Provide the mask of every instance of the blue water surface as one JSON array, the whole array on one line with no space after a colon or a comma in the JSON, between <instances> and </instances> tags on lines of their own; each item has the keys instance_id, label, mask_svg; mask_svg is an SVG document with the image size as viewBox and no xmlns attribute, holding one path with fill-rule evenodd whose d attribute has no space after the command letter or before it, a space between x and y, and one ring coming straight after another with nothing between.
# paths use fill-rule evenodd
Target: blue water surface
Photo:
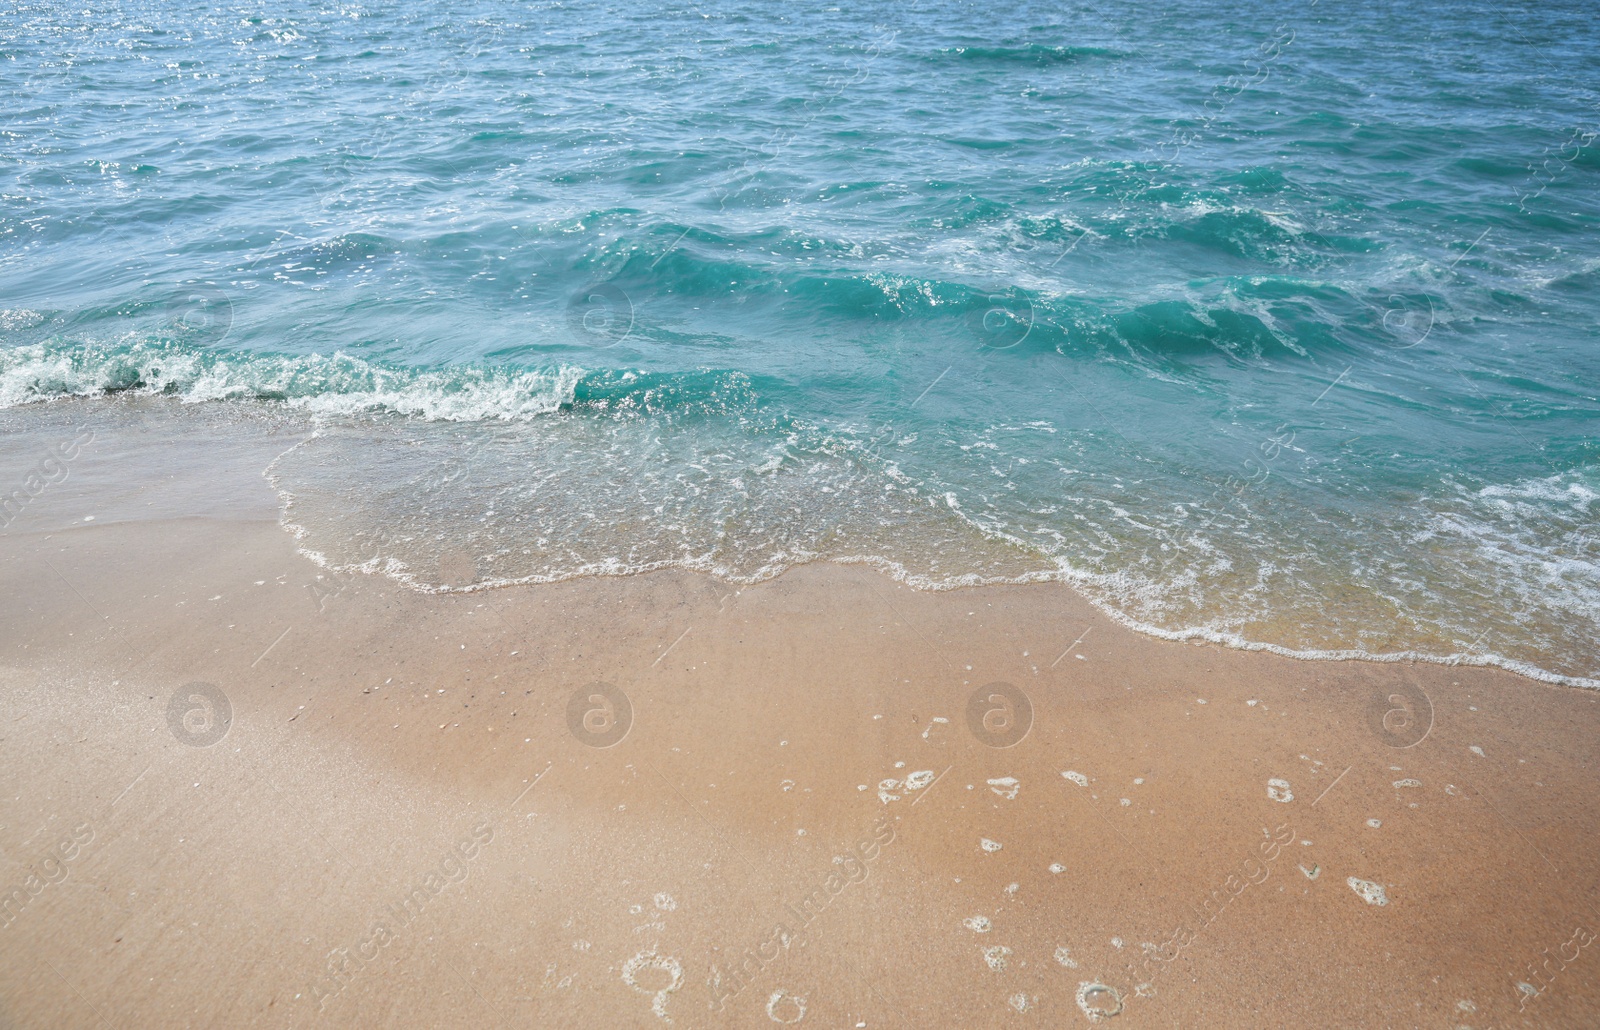
<instances>
[{"instance_id":1,"label":"blue water surface","mask_svg":"<svg viewBox=\"0 0 1600 1030\"><path fill-rule=\"evenodd\" d=\"M304 419L318 434L268 470L308 550L334 566L365 563L429 586L447 554L469 554L482 584L683 566L748 581L815 559L871 562L923 587L1060 578L1143 630L1316 655L1414 656L1501 664L1574 684L1600 682L1600 447L1595 438L1600 389L1600 23L1587 3L1090 3L420 2L394 7L291 1L264 5L22 3L1 19L0 406L125 391Z\"/></svg>"}]
</instances>

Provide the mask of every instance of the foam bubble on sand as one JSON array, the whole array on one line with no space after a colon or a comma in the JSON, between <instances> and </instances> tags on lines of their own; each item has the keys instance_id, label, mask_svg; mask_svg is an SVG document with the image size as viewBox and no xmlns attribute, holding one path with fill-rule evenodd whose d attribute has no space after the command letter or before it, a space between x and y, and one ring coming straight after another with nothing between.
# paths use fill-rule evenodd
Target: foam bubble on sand
<instances>
[{"instance_id":1,"label":"foam bubble on sand","mask_svg":"<svg viewBox=\"0 0 1600 1030\"><path fill-rule=\"evenodd\" d=\"M1080 983L1076 993L1076 1001L1079 1007L1092 1022L1098 1022L1103 1019L1121 1013L1122 1001L1115 989L1098 981L1087 981Z\"/></svg>"},{"instance_id":2,"label":"foam bubble on sand","mask_svg":"<svg viewBox=\"0 0 1600 1030\"><path fill-rule=\"evenodd\" d=\"M1049 867L1049 871L1054 874L1058 874L1065 871L1065 866L1058 862L1056 863L1052 863Z\"/></svg>"},{"instance_id":3,"label":"foam bubble on sand","mask_svg":"<svg viewBox=\"0 0 1600 1030\"><path fill-rule=\"evenodd\" d=\"M919 790L929 785L935 778L934 770L918 770L907 775L905 779L905 790L910 791Z\"/></svg>"},{"instance_id":4,"label":"foam bubble on sand","mask_svg":"<svg viewBox=\"0 0 1600 1030\"><path fill-rule=\"evenodd\" d=\"M673 911L677 908L677 904L674 898L670 894L662 892L655 895L653 900L656 907L663 911Z\"/></svg>"},{"instance_id":5,"label":"foam bubble on sand","mask_svg":"<svg viewBox=\"0 0 1600 1030\"><path fill-rule=\"evenodd\" d=\"M666 1012L665 1007L668 996L681 988L684 982L684 975L681 965L675 957L657 955L653 952L643 952L631 958L622 968L622 980L635 990L647 994L653 994L652 1011L657 1017L667 1022L672 1021ZM668 986L658 989L652 989L637 983L637 973L646 968L664 972L671 978Z\"/></svg>"},{"instance_id":6,"label":"foam bubble on sand","mask_svg":"<svg viewBox=\"0 0 1600 1030\"><path fill-rule=\"evenodd\" d=\"M1381 821L1375 818L1367 819L1366 826L1376 829L1381 827Z\"/></svg>"},{"instance_id":7,"label":"foam bubble on sand","mask_svg":"<svg viewBox=\"0 0 1600 1030\"><path fill-rule=\"evenodd\" d=\"M1486 757L1484 750L1479 746L1473 745L1469 746L1469 750L1480 757Z\"/></svg>"},{"instance_id":8,"label":"foam bubble on sand","mask_svg":"<svg viewBox=\"0 0 1600 1030\"><path fill-rule=\"evenodd\" d=\"M900 800L900 795L891 792L900 789L902 781L892 778L881 780L878 786L878 795L883 805L891 802Z\"/></svg>"},{"instance_id":9,"label":"foam bubble on sand","mask_svg":"<svg viewBox=\"0 0 1600 1030\"><path fill-rule=\"evenodd\" d=\"M773 992L767 1001L766 1010L769 1017L772 1021L783 1024L797 1023L805 1016L807 998L790 994L781 989Z\"/></svg>"},{"instance_id":10,"label":"foam bubble on sand","mask_svg":"<svg viewBox=\"0 0 1600 1030\"><path fill-rule=\"evenodd\" d=\"M1002 777L987 780L986 782L994 793L1008 800L1015 799L1020 789L1020 782L1015 777Z\"/></svg>"},{"instance_id":11,"label":"foam bubble on sand","mask_svg":"<svg viewBox=\"0 0 1600 1030\"><path fill-rule=\"evenodd\" d=\"M1029 1006L1029 1000L1026 994L1020 992L1008 998L1008 1004L1019 1013L1025 1012Z\"/></svg>"},{"instance_id":12,"label":"foam bubble on sand","mask_svg":"<svg viewBox=\"0 0 1600 1030\"><path fill-rule=\"evenodd\" d=\"M990 931L992 924L988 917L981 915L976 915L963 920L963 925L974 932L979 933L985 933Z\"/></svg>"},{"instance_id":13,"label":"foam bubble on sand","mask_svg":"<svg viewBox=\"0 0 1600 1030\"><path fill-rule=\"evenodd\" d=\"M1393 787L1397 789L1402 788L1415 787L1419 787L1423 786L1420 780L1413 778L1406 778L1393 782Z\"/></svg>"},{"instance_id":14,"label":"foam bubble on sand","mask_svg":"<svg viewBox=\"0 0 1600 1030\"><path fill-rule=\"evenodd\" d=\"M1062 776L1067 779L1082 787L1087 787L1089 782L1088 778L1082 774L1075 771L1068 770L1062 772Z\"/></svg>"},{"instance_id":15,"label":"foam bubble on sand","mask_svg":"<svg viewBox=\"0 0 1600 1030\"><path fill-rule=\"evenodd\" d=\"M1054 956L1055 960L1063 966L1067 968L1077 968L1078 964L1070 955L1069 949L1065 946L1061 946L1056 949Z\"/></svg>"},{"instance_id":16,"label":"foam bubble on sand","mask_svg":"<svg viewBox=\"0 0 1600 1030\"><path fill-rule=\"evenodd\" d=\"M1000 843L987 838L980 838L980 846L986 853L994 853L999 851L1003 848Z\"/></svg>"},{"instance_id":17,"label":"foam bubble on sand","mask_svg":"<svg viewBox=\"0 0 1600 1030\"><path fill-rule=\"evenodd\" d=\"M1287 803L1293 800L1293 795L1288 781L1280 778L1273 778L1268 780L1267 789L1268 796L1273 800L1283 803Z\"/></svg>"},{"instance_id":18,"label":"foam bubble on sand","mask_svg":"<svg viewBox=\"0 0 1600 1030\"><path fill-rule=\"evenodd\" d=\"M983 953L984 959L989 968L994 971L1001 971L1005 969L1007 964L1007 958L1012 950L1005 946L997 945L984 948Z\"/></svg>"},{"instance_id":19,"label":"foam bubble on sand","mask_svg":"<svg viewBox=\"0 0 1600 1030\"><path fill-rule=\"evenodd\" d=\"M1374 882L1359 879L1355 877L1348 877L1347 884L1370 905L1383 906L1388 904L1384 886Z\"/></svg>"}]
</instances>

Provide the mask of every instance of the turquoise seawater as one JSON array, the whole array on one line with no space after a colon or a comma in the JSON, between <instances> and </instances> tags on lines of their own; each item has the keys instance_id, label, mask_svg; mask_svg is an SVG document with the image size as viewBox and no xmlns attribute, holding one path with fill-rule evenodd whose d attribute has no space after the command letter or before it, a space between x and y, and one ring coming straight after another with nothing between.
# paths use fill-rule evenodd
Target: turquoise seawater
<instances>
[{"instance_id":1,"label":"turquoise seawater","mask_svg":"<svg viewBox=\"0 0 1600 1030\"><path fill-rule=\"evenodd\" d=\"M173 411L292 419L315 433L266 470L305 549L332 566L366 566L424 586L476 586L678 566L749 582L811 560L868 561L924 588L1058 578L1142 630L1325 657L1372 656L1496 663L1564 682L1600 685L1600 347L1600 22L1589 3L1088 3L422 2L393 6L290 0L269 5L20 3L0 19L0 404L12 412L122 390L168 397Z\"/></svg>"}]
</instances>

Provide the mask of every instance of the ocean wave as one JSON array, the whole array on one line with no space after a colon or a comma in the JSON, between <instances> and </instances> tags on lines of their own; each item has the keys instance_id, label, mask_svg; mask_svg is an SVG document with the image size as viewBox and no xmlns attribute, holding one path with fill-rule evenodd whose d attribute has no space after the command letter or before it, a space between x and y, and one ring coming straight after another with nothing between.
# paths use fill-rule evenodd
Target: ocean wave
<instances>
[{"instance_id":1,"label":"ocean wave","mask_svg":"<svg viewBox=\"0 0 1600 1030\"><path fill-rule=\"evenodd\" d=\"M11 332L17 332L35 328L47 321L47 316L40 312L29 309L6 309L0 310L0 331Z\"/></svg>"},{"instance_id":2,"label":"ocean wave","mask_svg":"<svg viewBox=\"0 0 1600 1030\"><path fill-rule=\"evenodd\" d=\"M245 400L269 401L320 416L382 411L434 421L526 420L570 406L585 370L566 365L553 369L509 369L475 366L422 369L387 366L341 352L295 356L232 353L171 343L133 341L117 346L28 345L0 350L0 409L68 397L87 397L124 392L171 397L187 403Z\"/></svg>"},{"instance_id":3,"label":"ocean wave","mask_svg":"<svg viewBox=\"0 0 1600 1030\"><path fill-rule=\"evenodd\" d=\"M383 431L322 434L285 453L267 473L283 504L282 522L308 557L333 571L379 573L423 592L444 593L677 569L745 585L771 580L795 567L820 561L869 566L917 590L946 591L975 586L1056 582L1071 587L1123 626L1163 639L1212 643L1306 660L1358 660L1501 668L1550 683L1600 688L1600 679L1580 661L1540 660L1541 625L1517 625L1516 611L1558 608L1569 631L1595 622L1593 587L1575 591L1571 578L1540 581L1536 566L1552 557L1531 540L1518 541L1522 559L1501 562L1500 597L1521 597L1527 606L1490 604L1511 618L1484 636L1481 612L1419 583L1441 623L1401 601L1395 615L1417 632L1413 642L1396 647L1388 629L1358 620L1368 605L1324 604L1324 633L1277 635L1259 621L1275 603L1230 575L1235 563L1262 586L1295 562L1293 555L1253 556L1238 550L1238 540L1187 538L1193 556L1171 569L1126 561L1120 570L1092 560L1078 547L1047 555L1017 527L998 524L982 506L899 469L893 456L906 439L873 443L803 431L740 441L711 420L663 438L651 420L566 420L543 431L479 440L466 427L413 425ZM1592 483L1556 479L1466 491L1471 503L1556 504L1579 517L1597 500ZM1273 613L1293 626L1332 583L1289 597L1295 608ZM1443 514L1432 521L1435 534L1459 538L1470 534ZM1540 600L1539 590L1561 592L1565 601ZM694 461L667 460L674 446ZM1581 648L1570 631L1557 637Z\"/></svg>"},{"instance_id":4,"label":"ocean wave","mask_svg":"<svg viewBox=\"0 0 1600 1030\"><path fill-rule=\"evenodd\" d=\"M1011 46L991 46L971 45L946 48L939 51L938 56L973 62L1043 66L1072 63L1095 58L1124 58L1130 55L1122 51L1110 48L1087 46L1050 45L1031 43Z\"/></svg>"}]
</instances>

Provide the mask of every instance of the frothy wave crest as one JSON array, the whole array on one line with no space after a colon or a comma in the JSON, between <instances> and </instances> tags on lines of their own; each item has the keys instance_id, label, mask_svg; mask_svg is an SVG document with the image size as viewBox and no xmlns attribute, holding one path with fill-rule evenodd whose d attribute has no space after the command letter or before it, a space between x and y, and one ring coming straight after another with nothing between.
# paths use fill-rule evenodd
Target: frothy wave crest
<instances>
[{"instance_id":1,"label":"frothy wave crest","mask_svg":"<svg viewBox=\"0 0 1600 1030\"><path fill-rule=\"evenodd\" d=\"M231 353L196 349L174 344L136 342L117 347L32 345L0 350L0 409L66 397L86 397L121 392L171 396L187 403L239 400L276 401L295 409L322 415L386 412L434 421L527 420L571 404L584 369L564 365L552 370L462 366L443 369L418 369L387 366L341 352L295 356Z\"/></svg>"}]
</instances>

